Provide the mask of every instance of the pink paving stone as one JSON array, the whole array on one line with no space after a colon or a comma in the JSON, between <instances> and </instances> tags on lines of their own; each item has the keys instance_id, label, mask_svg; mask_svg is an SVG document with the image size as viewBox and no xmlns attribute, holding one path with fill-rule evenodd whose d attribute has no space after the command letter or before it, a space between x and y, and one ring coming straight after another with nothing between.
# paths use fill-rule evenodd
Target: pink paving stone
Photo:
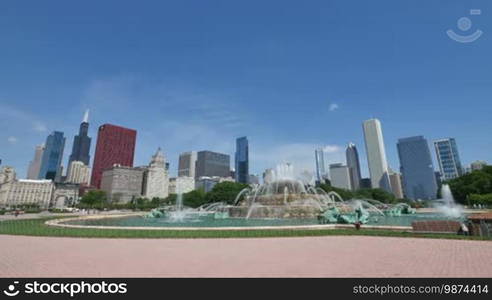
<instances>
[{"instance_id":1,"label":"pink paving stone","mask_svg":"<svg viewBox=\"0 0 492 300\"><path fill-rule=\"evenodd\" d=\"M443 240L431 239L343 236L288 238L228 239L107 239L32 237L0 235L0 277L492 277L492 241Z\"/></svg>"}]
</instances>

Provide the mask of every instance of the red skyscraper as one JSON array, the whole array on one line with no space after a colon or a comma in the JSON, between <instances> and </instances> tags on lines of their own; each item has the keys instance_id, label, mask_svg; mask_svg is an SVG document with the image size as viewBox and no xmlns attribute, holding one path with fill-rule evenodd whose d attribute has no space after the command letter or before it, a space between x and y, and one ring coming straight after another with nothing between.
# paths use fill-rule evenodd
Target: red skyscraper
<instances>
[{"instance_id":1,"label":"red skyscraper","mask_svg":"<svg viewBox=\"0 0 492 300\"><path fill-rule=\"evenodd\" d=\"M119 164L123 166L133 167L134 156L136 140L136 130L121 127L109 124L104 124L99 127L96 147L94 160L91 179L91 185L97 188L100 188L103 171L110 168L115 164Z\"/></svg>"}]
</instances>

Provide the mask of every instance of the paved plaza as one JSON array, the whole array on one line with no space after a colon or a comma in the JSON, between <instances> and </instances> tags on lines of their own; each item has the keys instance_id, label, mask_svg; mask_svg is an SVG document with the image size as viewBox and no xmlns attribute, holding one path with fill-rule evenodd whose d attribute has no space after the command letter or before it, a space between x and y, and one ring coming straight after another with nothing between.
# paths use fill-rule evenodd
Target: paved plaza
<instances>
[{"instance_id":1,"label":"paved plaza","mask_svg":"<svg viewBox=\"0 0 492 300\"><path fill-rule=\"evenodd\" d=\"M215 239L113 239L34 237L0 235L0 277L7 277L492 277L492 242L484 241L448 240L405 238L340 236L285 238Z\"/></svg>"}]
</instances>

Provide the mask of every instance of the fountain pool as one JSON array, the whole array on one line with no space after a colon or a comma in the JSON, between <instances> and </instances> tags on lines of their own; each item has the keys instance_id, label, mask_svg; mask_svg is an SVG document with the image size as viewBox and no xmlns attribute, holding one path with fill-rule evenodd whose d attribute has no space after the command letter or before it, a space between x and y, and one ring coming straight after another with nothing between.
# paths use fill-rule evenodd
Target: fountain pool
<instances>
[{"instance_id":1,"label":"fountain pool","mask_svg":"<svg viewBox=\"0 0 492 300\"><path fill-rule=\"evenodd\" d=\"M63 222L64 224L77 225L111 227L145 227L182 228L187 227L192 228L215 227L240 227L287 226L320 225L318 218L223 218L216 219L213 214L202 214L191 218L187 218L180 220L164 218L146 218L142 216L133 216L109 218L80 219ZM412 221L435 220L456 220L456 218L445 216L439 213L418 213L398 216L387 216L375 215L370 218L366 224L367 225L396 226L411 226Z\"/></svg>"}]
</instances>

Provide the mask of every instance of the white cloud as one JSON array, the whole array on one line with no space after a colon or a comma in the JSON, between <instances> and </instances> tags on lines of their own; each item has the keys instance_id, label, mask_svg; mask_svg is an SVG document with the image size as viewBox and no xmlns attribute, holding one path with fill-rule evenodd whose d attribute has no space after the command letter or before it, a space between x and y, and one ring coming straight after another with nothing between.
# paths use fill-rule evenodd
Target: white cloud
<instances>
[{"instance_id":1,"label":"white cloud","mask_svg":"<svg viewBox=\"0 0 492 300\"><path fill-rule=\"evenodd\" d=\"M335 103L331 103L329 107L329 110L332 112L338 109L339 107L339 105Z\"/></svg>"},{"instance_id":2,"label":"white cloud","mask_svg":"<svg viewBox=\"0 0 492 300\"><path fill-rule=\"evenodd\" d=\"M9 138L8 136L8 140L7 138L8 143L12 144L12 145L17 143L18 142L18 138L14 137L15 136L10 136Z\"/></svg>"},{"instance_id":3,"label":"white cloud","mask_svg":"<svg viewBox=\"0 0 492 300\"><path fill-rule=\"evenodd\" d=\"M5 121L11 123L9 124L20 122L27 124L31 124L31 128L36 132L44 132L48 130L45 124L37 119L37 117L29 113L7 105L0 105L0 115Z\"/></svg>"},{"instance_id":4,"label":"white cloud","mask_svg":"<svg viewBox=\"0 0 492 300\"><path fill-rule=\"evenodd\" d=\"M48 131L48 130L45 124L44 124L40 122L36 121L34 122L33 123L33 127L34 131L39 132L44 132Z\"/></svg>"}]
</instances>

